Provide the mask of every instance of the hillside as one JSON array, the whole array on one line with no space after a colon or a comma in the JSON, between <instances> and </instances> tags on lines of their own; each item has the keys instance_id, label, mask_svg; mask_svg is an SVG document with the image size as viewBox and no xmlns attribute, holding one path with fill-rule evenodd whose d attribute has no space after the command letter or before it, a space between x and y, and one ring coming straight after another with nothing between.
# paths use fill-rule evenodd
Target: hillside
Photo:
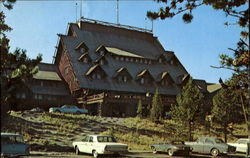
<instances>
[{"instance_id":1,"label":"hillside","mask_svg":"<svg viewBox=\"0 0 250 158\"><path fill-rule=\"evenodd\" d=\"M36 151L51 151L66 152L73 151L72 145L72 141L79 139L85 134L113 134L120 142L127 143L132 150L148 150L150 144L157 143L172 139L181 139L185 140L186 133L179 128L178 124L170 120L166 120L161 124L155 124L146 119L132 118L110 118L94 116L53 113L31 113L30 111L18 112L11 111L9 116L2 120L1 132L17 132L24 135L27 143L31 145L31 150ZM198 127L195 133L194 137L197 138L202 135L209 135L208 131L202 127ZM244 125L237 125L235 128L234 134L244 135ZM219 136L221 135L218 133L210 132L210 135ZM231 135L228 137L231 141L236 138Z\"/></svg>"}]
</instances>

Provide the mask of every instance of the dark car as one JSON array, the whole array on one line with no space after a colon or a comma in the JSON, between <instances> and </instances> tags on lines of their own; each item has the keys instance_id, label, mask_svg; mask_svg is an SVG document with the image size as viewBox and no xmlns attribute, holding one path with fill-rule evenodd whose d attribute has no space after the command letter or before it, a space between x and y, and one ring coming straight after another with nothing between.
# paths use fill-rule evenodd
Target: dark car
<instances>
[{"instance_id":1,"label":"dark car","mask_svg":"<svg viewBox=\"0 0 250 158\"><path fill-rule=\"evenodd\" d=\"M220 154L230 154L235 152L236 150L236 148L232 146L225 143L222 139L214 137L201 137L197 139L196 142L187 142L184 144L190 145L193 149L192 153L193 152L208 154L211 154L213 156L218 156Z\"/></svg>"},{"instance_id":2,"label":"dark car","mask_svg":"<svg viewBox=\"0 0 250 158\"><path fill-rule=\"evenodd\" d=\"M184 144L184 141L174 140L172 141L170 141L165 143L155 144L151 145L151 150L152 148L153 153L162 152L166 152L169 154L167 155L173 156L173 155L178 153L181 154L185 155L189 155L189 154L192 150L193 149L189 146Z\"/></svg>"}]
</instances>

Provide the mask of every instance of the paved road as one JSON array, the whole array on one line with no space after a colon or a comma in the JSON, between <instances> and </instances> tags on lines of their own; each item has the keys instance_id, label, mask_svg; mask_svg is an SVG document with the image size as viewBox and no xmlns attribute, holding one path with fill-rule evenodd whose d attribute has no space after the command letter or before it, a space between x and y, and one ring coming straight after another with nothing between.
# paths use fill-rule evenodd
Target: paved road
<instances>
[{"instance_id":1,"label":"paved road","mask_svg":"<svg viewBox=\"0 0 250 158\"><path fill-rule=\"evenodd\" d=\"M31 152L31 154L30 156L22 157L23 158L59 158L94 158L90 155L86 154L76 155L73 153L55 153L37 152ZM166 154L154 154L150 152L143 152L145 153L139 152L131 152L127 154L126 155L117 157L118 156L113 156L112 158L167 158L170 157ZM242 158L246 157L242 154L236 154L238 155L222 156L216 157L219 158ZM189 158L210 158L213 156L206 155L202 155L194 154ZM170 158L185 158L188 156L174 156ZM105 156L105 158L111 158L110 156Z\"/></svg>"}]
</instances>

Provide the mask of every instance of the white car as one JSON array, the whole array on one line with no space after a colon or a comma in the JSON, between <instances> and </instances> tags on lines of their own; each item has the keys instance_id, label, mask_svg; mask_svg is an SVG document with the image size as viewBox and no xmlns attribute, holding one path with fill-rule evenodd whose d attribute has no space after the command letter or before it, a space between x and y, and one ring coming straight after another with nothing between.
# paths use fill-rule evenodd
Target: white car
<instances>
[{"instance_id":1,"label":"white car","mask_svg":"<svg viewBox=\"0 0 250 158\"><path fill-rule=\"evenodd\" d=\"M64 105L61 107L51 107L49 110L49 112L54 112L69 113L83 114L87 114L88 112L88 110L87 109L83 109L76 107L78 106L72 105Z\"/></svg>"},{"instance_id":2,"label":"white car","mask_svg":"<svg viewBox=\"0 0 250 158\"><path fill-rule=\"evenodd\" d=\"M77 155L79 155L81 151L83 153L94 154L92 155L96 158L100 156L98 155L109 154L119 154L128 152L128 146L125 144L117 143L117 142L113 136L109 136L93 135L85 135L82 140L73 142L73 146Z\"/></svg>"},{"instance_id":3,"label":"white car","mask_svg":"<svg viewBox=\"0 0 250 158\"><path fill-rule=\"evenodd\" d=\"M228 144L236 147L236 152L240 152L245 153L247 152L247 143L250 143L250 139L247 139L242 138L238 139L235 143L228 143Z\"/></svg>"}]
</instances>

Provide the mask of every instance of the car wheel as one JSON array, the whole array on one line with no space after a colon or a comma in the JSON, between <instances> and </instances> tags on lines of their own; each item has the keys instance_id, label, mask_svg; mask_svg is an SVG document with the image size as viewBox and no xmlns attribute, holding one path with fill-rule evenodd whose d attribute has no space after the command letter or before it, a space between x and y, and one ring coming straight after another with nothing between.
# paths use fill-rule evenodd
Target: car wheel
<instances>
[{"instance_id":1,"label":"car wheel","mask_svg":"<svg viewBox=\"0 0 250 158\"><path fill-rule=\"evenodd\" d=\"M80 155L80 152L77 146L76 145L75 150L76 155Z\"/></svg>"},{"instance_id":2,"label":"car wheel","mask_svg":"<svg viewBox=\"0 0 250 158\"><path fill-rule=\"evenodd\" d=\"M169 156L173 156L174 155L174 151L172 149L168 149L168 154Z\"/></svg>"},{"instance_id":3,"label":"car wheel","mask_svg":"<svg viewBox=\"0 0 250 158\"><path fill-rule=\"evenodd\" d=\"M215 148L213 149L212 149L210 153L211 153L211 155L215 157L219 155L219 150Z\"/></svg>"},{"instance_id":4,"label":"car wheel","mask_svg":"<svg viewBox=\"0 0 250 158\"><path fill-rule=\"evenodd\" d=\"M153 154L156 154L157 152L156 148L155 147L151 147Z\"/></svg>"},{"instance_id":5,"label":"car wheel","mask_svg":"<svg viewBox=\"0 0 250 158\"><path fill-rule=\"evenodd\" d=\"M97 151L93 150L92 155L93 153L93 157L98 158L99 155L98 155Z\"/></svg>"}]
</instances>

